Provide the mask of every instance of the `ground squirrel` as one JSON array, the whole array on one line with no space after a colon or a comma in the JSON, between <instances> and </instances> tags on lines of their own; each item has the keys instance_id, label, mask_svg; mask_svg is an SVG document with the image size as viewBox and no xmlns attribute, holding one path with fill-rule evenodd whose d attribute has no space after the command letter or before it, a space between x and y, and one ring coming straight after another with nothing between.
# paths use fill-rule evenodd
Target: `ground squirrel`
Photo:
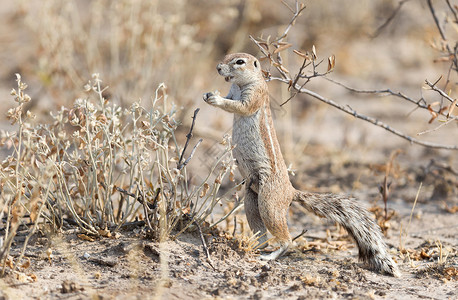
<instances>
[{"instance_id":1,"label":"ground squirrel","mask_svg":"<svg viewBox=\"0 0 458 300\"><path fill-rule=\"evenodd\" d=\"M233 153L241 173L246 180L245 210L249 225L254 233L260 233L259 243L265 242L267 229L279 242L281 247L268 255L261 255L262 259L269 260L276 259L284 253L292 241L287 224L287 213L292 201L297 201L308 210L319 216L335 221L345 228L354 239L359 249L359 257L373 269L379 272L396 276L400 276L400 272L388 252L379 227L373 220L368 211L360 207L359 203L345 196L304 192L295 189L290 182L287 170L274 129L271 113L267 85L263 77L259 61L251 55L243 53L229 54L217 66L217 71L228 82L232 83L229 93L225 98L221 97L218 92L204 94L203 98L205 102L229 112L234 113L233 132L233 141L235 145Z\"/></svg>"}]
</instances>

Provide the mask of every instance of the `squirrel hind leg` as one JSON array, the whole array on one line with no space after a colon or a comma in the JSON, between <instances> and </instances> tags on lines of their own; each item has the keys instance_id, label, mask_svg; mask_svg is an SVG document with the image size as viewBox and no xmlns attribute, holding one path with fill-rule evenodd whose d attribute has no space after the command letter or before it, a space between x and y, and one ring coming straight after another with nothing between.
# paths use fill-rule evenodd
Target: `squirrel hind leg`
<instances>
[{"instance_id":1,"label":"squirrel hind leg","mask_svg":"<svg viewBox=\"0 0 458 300\"><path fill-rule=\"evenodd\" d=\"M288 194L280 189L276 189L274 184L273 185L260 187L260 193L258 199L258 209L264 225L267 229L276 239L280 245L279 249L269 254L265 254L261 256L261 260L275 260L285 253L291 244L292 240L288 229L287 218L287 214L289 207Z\"/></svg>"},{"instance_id":2,"label":"squirrel hind leg","mask_svg":"<svg viewBox=\"0 0 458 300\"><path fill-rule=\"evenodd\" d=\"M253 233L257 234L258 238L258 247L263 248L267 246L267 230L263 222L259 212L258 203L258 194L254 192L249 186L246 190L245 201L244 199L245 205L245 212L249 226Z\"/></svg>"}]
</instances>

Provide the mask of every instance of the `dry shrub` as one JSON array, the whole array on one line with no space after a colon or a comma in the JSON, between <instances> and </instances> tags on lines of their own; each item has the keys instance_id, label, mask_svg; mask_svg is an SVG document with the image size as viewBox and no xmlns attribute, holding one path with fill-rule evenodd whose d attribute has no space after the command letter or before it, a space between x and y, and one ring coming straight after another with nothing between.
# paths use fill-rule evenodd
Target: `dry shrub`
<instances>
[{"instance_id":1,"label":"dry shrub","mask_svg":"<svg viewBox=\"0 0 458 300\"><path fill-rule=\"evenodd\" d=\"M12 123L18 123L18 129L15 133L1 132L1 144L12 149L12 153L1 163L0 180L2 186L1 213L7 212L6 218L2 218L1 230L6 231L1 246L0 259L6 259L16 233L20 230L33 234L39 224L50 224L54 230L71 225L79 227L85 236L108 236L123 225L143 219L151 236L157 240L166 240L174 229L184 230L196 222L200 223L208 217L222 197L217 197L222 180L234 170L230 141L226 141L226 148L204 179L197 178L194 186L187 174L186 165L178 161L184 149L177 142L175 132L180 123L175 119L177 108L169 102L164 84L159 85L149 104L151 109L144 108L145 103L139 101L126 108L116 105L103 96L107 91L97 73L85 86L86 98L76 99L72 108L62 107L57 113L51 113L53 121L46 124L34 124L33 114L23 108L31 99L25 92L27 86L17 74L18 88L11 91L18 105L7 112Z\"/></svg>"}]
</instances>

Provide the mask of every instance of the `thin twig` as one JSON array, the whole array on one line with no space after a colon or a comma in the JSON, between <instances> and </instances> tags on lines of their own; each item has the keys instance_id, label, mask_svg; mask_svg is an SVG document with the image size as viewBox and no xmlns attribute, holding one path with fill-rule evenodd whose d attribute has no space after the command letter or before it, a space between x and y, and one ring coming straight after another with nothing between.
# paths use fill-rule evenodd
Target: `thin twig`
<instances>
[{"instance_id":1,"label":"thin twig","mask_svg":"<svg viewBox=\"0 0 458 300\"><path fill-rule=\"evenodd\" d=\"M422 187L422 183L421 181L419 188L418 188L414 203L413 205L409 219L409 220L406 230L406 235L408 234L408 230L410 226L414 210L420 193Z\"/></svg>"},{"instance_id":2,"label":"thin twig","mask_svg":"<svg viewBox=\"0 0 458 300\"><path fill-rule=\"evenodd\" d=\"M243 201L241 201L235 205L234 208L230 209L232 210L230 211L216 222L210 225L210 228L212 228L219 224L220 223L225 220L231 215L234 213L244 205Z\"/></svg>"},{"instance_id":3,"label":"thin twig","mask_svg":"<svg viewBox=\"0 0 458 300\"><path fill-rule=\"evenodd\" d=\"M200 108L197 108L194 112L192 119L192 122L189 133L186 135L187 139L185 143L185 145L182 151L180 158L178 162L177 167L179 170L183 167L181 164L182 161L189 142L193 135L192 134L193 129L195 122L198 111L199 113Z\"/></svg>"},{"instance_id":4,"label":"thin twig","mask_svg":"<svg viewBox=\"0 0 458 300\"><path fill-rule=\"evenodd\" d=\"M423 109L429 110L429 108L424 98L421 98L417 100L411 98L401 92L395 91L390 90L392 89L370 90L359 90L348 86L342 83L330 78L326 77L323 78L350 91L354 93L363 94L376 94L382 96L390 95L391 96L397 97L412 103ZM437 113L440 113L438 110ZM442 114L445 116L445 114L441 113Z\"/></svg>"},{"instance_id":5,"label":"thin twig","mask_svg":"<svg viewBox=\"0 0 458 300\"><path fill-rule=\"evenodd\" d=\"M148 227L153 233L154 229L151 223L150 219L150 215L152 210L150 207L149 203L145 201L143 201L141 202L144 210L145 219L146 219ZM143 194L138 185L138 192L141 197L141 199L145 199L144 198ZM136 198L139 199L140 197ZM152 205L151 206L152 208Z\"/></svg>"},{"instance_id":6,"label":"thin twig","mask_svg":"<svg viewBox=\"0 0 458 300\"><path fill-rule=\"evenodd\" d=\"M437 28L443 40L445 41L447 40L446 37L437 17L433 6L431 0L427 0L427 3L433 18ZM451 50L447 49L448 50L450 51ZM447 47L448 48L448 44Z\"/></svg>"},{"instance_id":7,"label":"thin twig","mask_svg":"<svg viewBox=\"0 0 458 300\"><path fill-rule=\"evenodd\" d=\"M309 230L303 229L301 233L292 239L293 242L305 234L305 233Z\"/></svg>"},{"instance_id":8,"label":"thin twig","mask_svg":"<svg viewBox=\"0 0 458 300\"><path fill-rule=\"evenodd\" d=\"M306 7L303 3L298 4L300 3L297 0L295 3L295 10L292 18L290 22L281 36L274 41L277 42L281 42L287 35L290 29L291 29L295 22L302 12ZM283 3L292 11L292 10L284 1Z\"/></svg>"},{"instance_id":9,"label":"thin twig","mask_svg":"<svg viewBox=\"0 0 458 300\"><path fill-rule=\"evenodd\" d=\"M379 26L375 32L372 37L373 38L377 37L383 30L386 27L393 21L394 17L398 14L401 9L401 7L407 2L411 0L403 0L399 2L398 5L391 15L389 16L381 26Z\"/></svg>"},{"instance_id":10,"label":"thin twig","mask_svg":"<svg viewBox=\"0 0 458 300\"><path fill-rule=\"evenodd\" d=\"M216 268L213 265L208 248L205 241L201 228L198 222L194 222L198 230L204 251L206 255L209 264L216 272Z\"/></svg>"},{"instance_id":11,"label":"thin twig","mask_svg":"<svg viewBox=\"0 0 458 300\"><path fill-rule=\"evenodd\" d=\"M134 194L127 191L121 188L117 187L115 188L120 192L137 200L139 203L144 204L144 202L145 202L148 208L148 209L152 210L156 208L157 206L157 198L159 194L159 190L157 193L153 202L154 203L149 203L148 201L144 201L144 197L143 196L140 192L138 197Z\"/></svg>"},{"instance_id":12,"label":"thin twig","mask_svg":"<svg viewBox=\"0 0 458 300\"><path fill-rule=\"evenodd\" d=\"M232 236L235 236L236 231L237 227L237 216L234 216L234 228L232 234Z\"/></svg>"},{"instance_id":13,"label":"thin twig","mask_svg":"<svg viewBox=\"0 0 458 300\"><path fill-rule=\"evenodd\" d=\"M458 16L456 11L452 5L451 4L449 0L446 0L446 2L449 8L454 16L455 22L458 23Z\"/></svg>"},{"instance_id":14,"label":"thin twig","mask_svg":"<svg viewBox=\"0 0 458 300\"><path fill-rule=\"evenodd\" d=\"M193 148L190 155L182 164L178 165L177 169L180 170L189 163L189 162L192 158L198 146L202 143L203 139L199 139L199 140L195 146Z\"/></svg>"},{"instance_id":15,"label":"thin twig","mask_svg":"<svg viewBox=\"0 0 458 300\"><path fill-rule=\"evenodd\" d=\"M454 99L452 98L448 95L442 90L436 86L437 82L435 83L433 83L429 82L426 78L425 82L431 89L437 92L443 97L449 101L453 103ZM458 107L458 104L457 105Z\"/></svg>"},{"instance_id":16,"label":"thin twig","mask_svg":"<svg viewBox=\"0 0 458 300\"><path fill-rule=\"evenodd\" d=\"M457 120L458 122L458 117L450 117L448 120L444 121L438 126L432 129L423 131L418 133L417 132L417 137L418 136L429 133L436 131L442 127L447 125L453 121Z\"/></svg>"}]
</instances>

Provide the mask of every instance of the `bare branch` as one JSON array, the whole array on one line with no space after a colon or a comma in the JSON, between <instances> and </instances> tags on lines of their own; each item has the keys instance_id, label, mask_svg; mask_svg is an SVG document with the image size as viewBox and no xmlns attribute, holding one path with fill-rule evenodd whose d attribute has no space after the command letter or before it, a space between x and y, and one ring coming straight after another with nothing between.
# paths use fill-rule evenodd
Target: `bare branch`
<instances>
[{"instance_id":1,"label":"bare branch","mask_svg":"<svg viewBox=\"0 0 458 300\"><path fill-rule=\"evenodd\" d=\"M437 82L435 83L433 83L429 82L426 78L425 82L431 89L437 92L443 97L449 101L453 103L454 101L454 99L452 98L442 90L440 89L436 86Z\"/></svg>"},{"instance_id":2,"label":"bare branch","mask_svg":"<svg viewBox=\"0 0 458 300\"><path fill-rule=\"evenodd\" d=\"M293 242L304 235L308 230L304 229L303 228L302 232L292 239Z\"/></svg>"},{"instance_id":3,"label":"bare branch","mask_svg":"<svg viewBox=\"0 0 458 300\"><path fill-rule=\"evenodd\" d=\"M192 158L198 146L202 143L203 139L199 139L199 140L195 146L193 148L190 155L189 156L186 160L177 167L178 170L180 170L189 163L189 162Z\"/></svg>"},{"instance_id":4,"label":"bare branch","mask_svg":"<svg viewBox=\"0 0 458 300\"><path fill-rule=\"evenodd\" d=\"M429 111L433 111L442 116L447 117L447 115L444 110L438 108L436 112L430 107L432 106L427 105L426 101L422 96L420 99L416 100L408 96L401 92L397 91L392 91L391 89L371 90L359 90L348 86L342 83L327 77L324 77L325 79L350 91L354 93L363 94L377 94L381 96L388 96L386 95L397 97L412 103L418 107ZM441 90L436 87L434 88Z\"/></svg>"},{"instance_id":5,"label":"bare branch","mask_svg":"<svg viewBox=\"0 0 458 300\"><path fill-rule=\"evenodd\" d=\"M194 114L192 118L192 122L189 133L186 135L187 139L185 143L185 145L180 156L177 166L177 169L181 169L186 165L181 163L183 162L182 161L189 142L192 137L192 133L197 115L200 109L198 107L194 112ZM186 164L190 161L189 160L194 152L196 147L201 143L199 141L198 143L194 148L190 157L187 161Z\"/></svg>"},{"instance_id":6,"label":"bare branch","mask_svg":"<svg viewBox=\"0 0 458 300\"><path fill-rule=\"evenodd\" d=\"M194 223L196 226L198 230L199 234L202 244L203 248L207 258L207 260L209 264L212 268L213 270L217 270L216 269L213 265L213 263L211 259L210 253L205 241L205 239L203 235L202 230L198 222L195 221Z\"/></svg>"},{"instance_id":7,"label":"bare branch","mask_svg":"<svg viewBox=\"0 0 458 300\"><path fill-rule=\"evenodd\" d=\"M458 117L452 117L445 121L435 128L421 132L417 133L418 136L428 133L436 131L442 127L447 125L453 121L458 120Z\"/></svg>"},{"instance_id":8,"label":"bare branch","mask_svg":"<svg viewBox=\"0 0 458 300\"><path fill-rule=\"evenodd\" d=\"M454 16L455 22L458 23L458 17L457 12L451 4L449 0L446 0L446 2L449 8Z\"/></svg>"},{"instance_id":9,"label":"bare branch","mask_svg":"<svg viewBox=\"0 0 458 300\"><path fill-rule=\"evenodd\" d=\"M365 121L382 128L410 142L411 143L432 148L444 149L451 150L458 150L458 145L448 145L440 144L424 141L422 141L407 135L396 129L372 117L366 116L358 113L358 112L347 106L343 106L330 99L328 99L314 92L296 85L294 88L298 90L301 93L303 93L313 97L319 100L340 110L357 118ZM287 83L288 81L285 79L277 78L277 80Z\"/></svg>"},{"instance_id":10,"label":"bare branch","mask_svg":"<svg viewBox=\"0 0 458 300\"><path fill-rule=\"evenodd\" d=\"M447 39L443 30L436 15L435 10L432 4L431 0L427 0L427 3L433 18L437 28L443 40L446 41ZM446 50L450 51L450 49L448 49ZM448 44L447 47L448 48Z\"/></svg>"},{"instance_id":11,"label":"bare branch","mask_svg":"<svg viewBox=\"0 0 458 300\"><path fill-rule=\"evenodd\" d=\"M290 22L286 28L284 32L280 37L275 40L275 42L280 42L285 38L292 27L295 23L296 19L299 17L302 12L306 7L303 3L299 3L297 0L295 3L295 11L294 11L283 1L284 4L293 12L293 16Z\"/></svg>"},{"instance_id":12,"label":"bare branch","mask_svg":"<svg viewBox=\"0 0 458 300\"><path fill-rule=\"evenodd\" d=\"M292 76L290 72L283 66L281 56L281 51L287 48L285 43L279 42L288 35L287 34L293 25L300 13L306 7L298 5L296 1L296 9L293 13L293 16L284 33L277 39L272 42L268 40L256 39L251 36L249 37L258 47L263 54L277 70L281 77L272 77L269 71L265 74L268 81L275 80L288 84L288 88L294 91L291 96L282 105L283 105L299 93L303 93L311 96L348 114L382 128L412 143L427 147L454 150L458 150L458 145L447 145L428 142L419 140L403 133L380 121L372 117L366 116L359 113L348 106L343 106L312 91L305 88L305 86L312 78L319 77L323 77L332 82L342 86L350 91L358 93L377 94L385 94L395 96L415 104L417 107L428 110L433 116L431 123L439 114L448 118L450 113L446 114L444 107L440 107L437 112L433 110L432 105L428 105L425 99L414 100L400 92L395 92L390 89L367 91L362 91L351 88L339 83L325 77L332 69L328 68L328 72L319 73L316 68L320 63L315 63L316 59L315 49L313 48L312 54L305 54L296 50L293 51L304 59L296 75ZM452 102L452 108L456 103L453 99L440 89L435 86L436 83L425 82L431 87L430 88ZM311 71L312 75L305 75L304 70L311 65ZM435 18L435 13L430 0L428 0L432 14ZM409 0L402 0L399 4L397 11L401 8L401 6ZM276 49L272 53L269 49L269 45ZM441 29L437 21L438 28ZM452 121L446 121L447 124ZM450 55L454 54L449 51Z\"/></svg>"}]
</instances>

